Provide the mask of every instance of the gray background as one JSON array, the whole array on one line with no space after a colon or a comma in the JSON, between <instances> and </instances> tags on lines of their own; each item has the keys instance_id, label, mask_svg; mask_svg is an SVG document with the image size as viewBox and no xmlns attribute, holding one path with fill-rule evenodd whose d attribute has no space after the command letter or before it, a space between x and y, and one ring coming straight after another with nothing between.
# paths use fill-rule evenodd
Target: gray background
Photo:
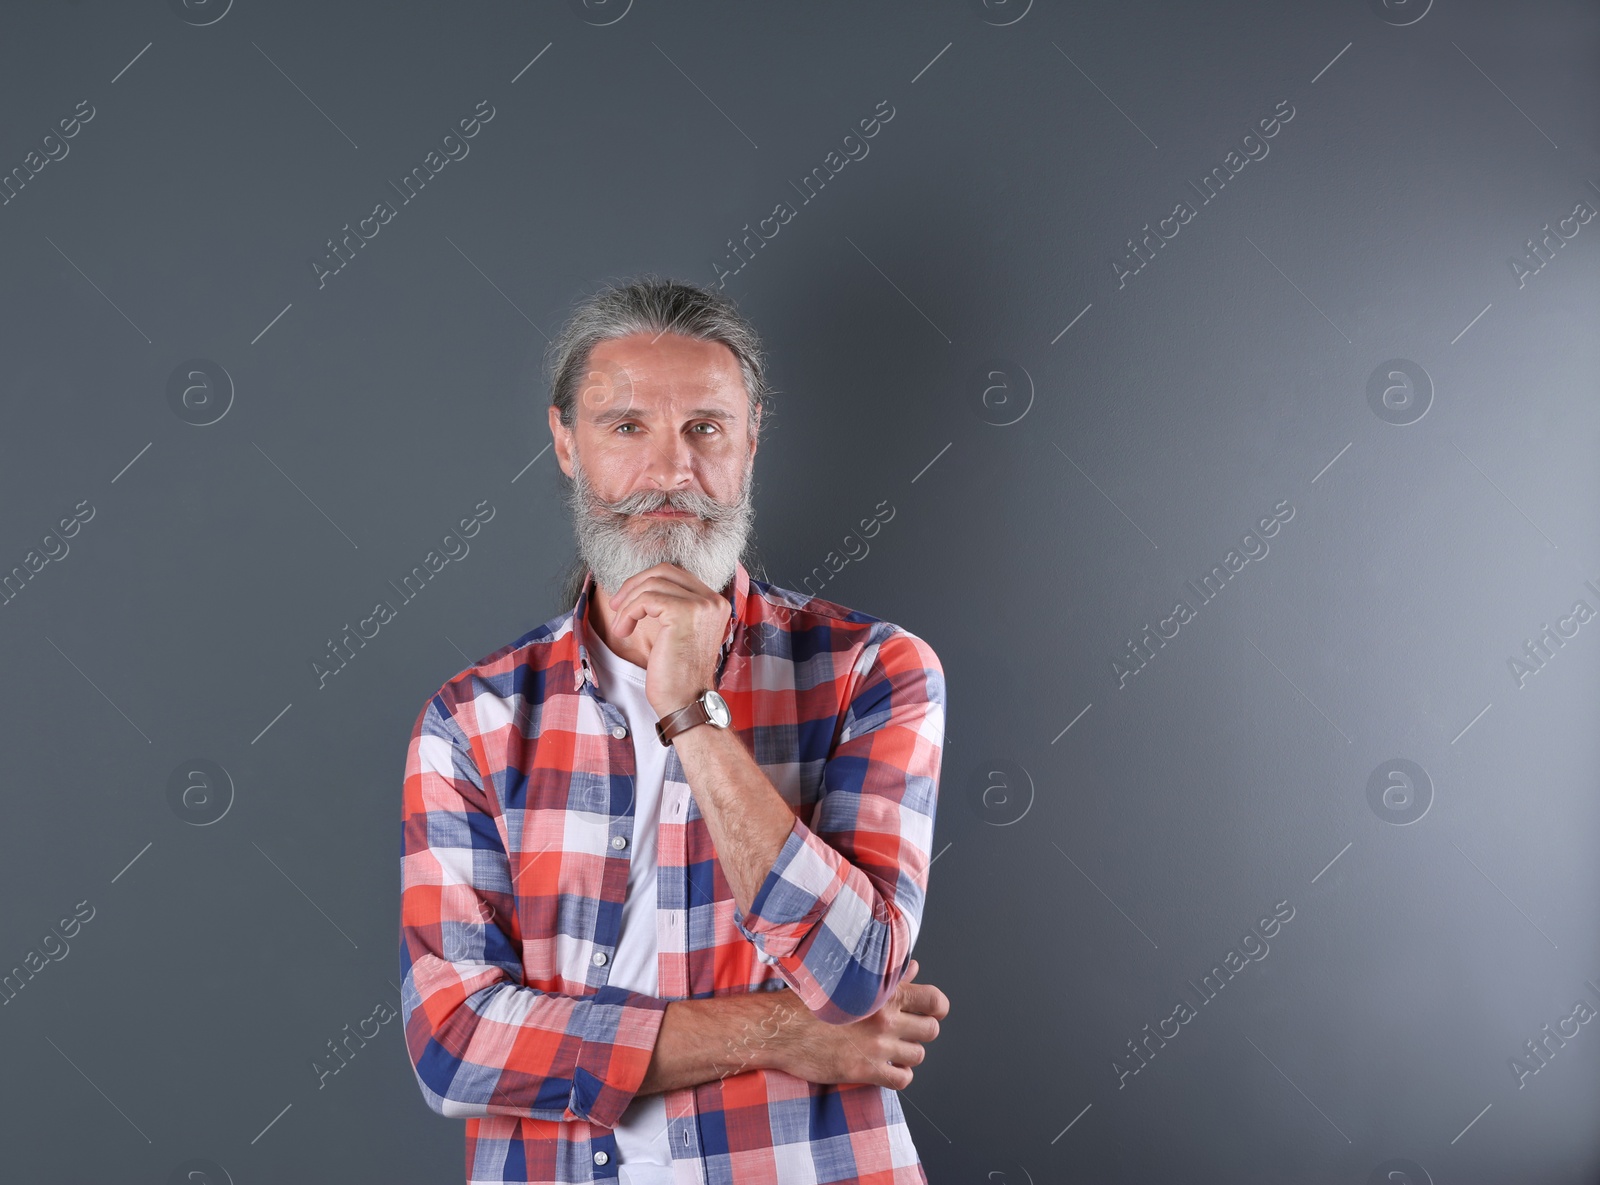
<instances>
[{"instance_id":1,"label":"gray background","mask_svg":"<svg viewBox=\"0 0 1600 1185\"><path fill-rule=\"evenodd\" d=\"M14 169L84 99L95 115L0 212L4 412L0 570L37 565L0 609L7 719L0 965L45 964L0 1013L0 1116L7 1180L162 1182L199 1157L233 1181L460 1181L463 1126L425 1109L394 1022L320 1089L312 1061L384 1001L397 1005L398 833L405 740L424 698L462 666L551 617L573 543L549 443L538 357L573 300L605 279L650 269L705 284L780 200L797 211L726 285L768 339L780 407L756 461L764 575L905 625L935 645L949 678L949 735L920 960L954 1009L903 1099L932 1182L1369 1182L1403 1158L1401 1182L1593 1182L1600 1173L1600 1026L1586 1024L1521 1084L1513 1060L1600 984L1595 859L1600 622L1585 625L1519 686L1508 661L1581 600L1597 610L1597 252L1600 176L1594 3L858 4L197 3L10 3L0 19L0 172ZM310 263L485 98L496 115L433 182L320 289ZM327 649L486 499L494 518L323 687L312 666ZM1294 917L1211 1003L1190 990L1277 903ZM1190 189L1284 100L1295 115L1208 205ZM806 205L794 187L885 99L894 118ZM1124 682L1113 664L1184 596L1195 613ZM1188 199L1197 212L1135 275L1128 243ZM1184 999L1199 1012L1141 1069L1126 1048ZM197 358L216 385L180 416L167 388ZM217 764L209 799L170 781L200 760ZM1549 261L1520 281L1513 262L1550 226ZM1240 568L1208 603L1184 586L1226 563ZM63 949L45 936L81 902L94 913ZM1294 512L1262 550L1250 531L1281 502ZM869 541L851 534L886 499L896 512ZM53 534L80 503L94 514L64 543ZM1414 774L1376 798L1399 760Z\"/></svg>"}]
</instances>

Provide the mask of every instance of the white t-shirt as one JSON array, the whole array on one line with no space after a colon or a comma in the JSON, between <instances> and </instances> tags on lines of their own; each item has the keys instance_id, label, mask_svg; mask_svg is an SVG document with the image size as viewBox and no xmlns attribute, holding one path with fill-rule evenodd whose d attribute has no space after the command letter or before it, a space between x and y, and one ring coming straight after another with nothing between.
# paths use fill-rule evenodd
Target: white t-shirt
<instances>
[{"instance_id":1,"label":"white t-shirt","mask_svg":"<svg viewBox=\"0 0 1600 1185\"><path fill-rule=\"evenodd\" d=\"M624 714L635 749L636 767L632 852L627 890L609 984L652 995L658 992L657 887L657 839L667 751L658 739L654 726L659 717L645 696L646 669L620 658L590 629L600 695ZM614 1128L619 1157L620 1185L673 1185L672 1159L663 1092L634 1097Z\"/></svg>"}]
</instances>

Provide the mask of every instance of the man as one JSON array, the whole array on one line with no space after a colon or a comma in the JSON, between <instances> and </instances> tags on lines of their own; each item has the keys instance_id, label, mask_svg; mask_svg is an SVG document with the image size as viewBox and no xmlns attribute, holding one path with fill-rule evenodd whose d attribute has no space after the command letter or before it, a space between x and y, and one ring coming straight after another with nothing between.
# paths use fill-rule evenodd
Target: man
<instances>
[{"instance_id":1,"label":"man","mask_svg":"<svg viewBox=\"0 0 1600 1185\"><path fill-rule=\"evenodd\" d=\"M572 608L450 678L425 704L413 727L404 780L401 925L402 1013L408 1052L428 1107L465 1120L467 1182L621 1181L624 1185L787 1185L802 1182L927 1183L898 1099L950 1007L939 988L911 981L928 875L944 724L943 668L929 644L900 626L751 577L742 560L751 534L753 464L767 392L760 340L724 296L651 276L600 291L581 304L550 350L554 454L567 477L580 564Z\"/></svg>"}]
</instances>

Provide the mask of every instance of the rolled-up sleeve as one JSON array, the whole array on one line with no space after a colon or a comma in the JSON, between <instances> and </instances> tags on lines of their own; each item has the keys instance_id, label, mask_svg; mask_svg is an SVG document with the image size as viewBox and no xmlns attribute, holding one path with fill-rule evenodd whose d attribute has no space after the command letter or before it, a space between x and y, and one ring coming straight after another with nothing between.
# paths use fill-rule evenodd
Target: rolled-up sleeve
<instances>
[{"instance_id":1,"label":"rolled-up sleeve","mask_svg":"<svg viewBox=\"0 0 1600 1185\"><path fill-rule=\"evenodd\" d=\"M612 1128L635 1095L648 1068L667 1001L610 985L584 996L547 992L524 984L518 947L510 863L497 821L497 808L469 742L441 694L433 696L416 719L408 749L403 794L400 956L402 1019L407 1050L427 1106L445 1117L517 1116L556 1121L583 1120Z\"/></svg>"},{"instance_id":2,"label":"rolled-up sleeve","mask_svg":"<svg viewBox=\"0 0 1600 1185\"><path fill-rule=\"evenodd\" d=\"M945 686L941 662L924 639L886 622L886 634L868 643L855 666L840 738L823 767L821 792L809 824L798 816L747 912L734 905L735 925L781 972L810 1010L827 1023L845 1024L877 1012L899 986L919 931L927 889L945 723Z\"/></svg>"}]
</instances>

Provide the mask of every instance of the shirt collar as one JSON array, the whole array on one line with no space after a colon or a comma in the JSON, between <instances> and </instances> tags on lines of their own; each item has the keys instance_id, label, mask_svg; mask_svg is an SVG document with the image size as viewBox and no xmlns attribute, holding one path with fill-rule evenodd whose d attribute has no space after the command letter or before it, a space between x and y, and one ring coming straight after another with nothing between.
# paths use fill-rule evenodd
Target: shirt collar
<instances>
[{"instance_id":1,"label":"shirt collar","mask_svg":"<svg viewBox=\"0 0 1600 1185\"><path fill-rule=\"evenodd\" d=\"M587 573L573 610L570 637L576 649L576 657L572 664L574 675L574 690L581 690L586 680L594 682L588 644L595 636L589 620L592 594L600 590L591 568ZM737 560L734 576L721 592L732 597L729 621L722 645L717 669L719 677L728 655L746 621L751 578L745 566Z\"/></svg>"}]
</instances>

